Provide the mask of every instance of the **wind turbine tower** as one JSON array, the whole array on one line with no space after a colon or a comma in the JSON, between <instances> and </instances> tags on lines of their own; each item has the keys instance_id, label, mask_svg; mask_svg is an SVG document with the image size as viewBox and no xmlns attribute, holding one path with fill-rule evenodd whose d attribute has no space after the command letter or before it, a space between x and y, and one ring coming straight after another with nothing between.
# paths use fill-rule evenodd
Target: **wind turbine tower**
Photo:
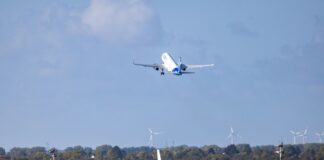
<instances>
[{"instance_id":1,"label":"wind turbine tower","mask_svg":"<svg viewBox=\"0 0 324 160\"><path fill-rule=\"evenodd\" d=\"M324 136L324 132L316 132L315 135L318 136L319 140L319 143L322 143L322 139L321 136Z\"/></svg>"},{"instance_id":2,"label":"wind turbine tower","mask_svg":"<svg viewBox=\"0 0 324 160\"><path fill-rule=\"evenodd\" d=\"M241 136L235 133L233 128L231 126L230 128L230 132L227 138L228 139L230 139L232 145L233 143L234 145L234 138L238 137L241 138L243 138Z\"/></svg>"},{"instance_id":3,"label":"wind turbine tower","mask_svg":"<svg viewBox=\"0 0 324 160\"><path fill-rule=\"evenodd\" d=\"M296 144L296 136L299 135L299 132L296 132L292 130L290 130L290 132L293 136L293 144Z\"/></svg>"},{"instance_id":4,"label":"wind turbine tower","mask_svg":"<svg viewBox=\"0 0 324 160\"><path fill-rule=\"evenodd\" d=\"M149 146L153 147L154 146L153 139L154 135L158 135L162 133L158 132L154 132L151 128L148 128L149 134L150 134L149 139Z\"/></svg>"},{"instance_id":5,"label":"wind turbine tower","mask_svg":"<svg viewBox=\"0 0 324 160\"><path fill-rule=\"evenodd\" d=\"M307 129L306 129L303 131L299 132L298 136L302 137L303 143L304 144L305 144L305 140L307 137L306 138L307 133Z\"/></svg>"}]
</instances>

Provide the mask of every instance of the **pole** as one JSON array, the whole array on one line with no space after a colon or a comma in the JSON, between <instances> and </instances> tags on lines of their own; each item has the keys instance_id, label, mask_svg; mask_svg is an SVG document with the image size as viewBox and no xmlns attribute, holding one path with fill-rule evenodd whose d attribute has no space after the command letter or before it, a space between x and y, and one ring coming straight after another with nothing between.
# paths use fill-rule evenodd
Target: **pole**
<instances>
[{"instance_id":1,"label":"pole","mask_svg":"<svg viewBox=\"0 0 324 160\"><path fill-rule=\"evenodd\" d=\"M278 144L279 152L279 159L282 160L284 151L283 150L283 141L279 146Z\"/></svg>"}]
</instances>

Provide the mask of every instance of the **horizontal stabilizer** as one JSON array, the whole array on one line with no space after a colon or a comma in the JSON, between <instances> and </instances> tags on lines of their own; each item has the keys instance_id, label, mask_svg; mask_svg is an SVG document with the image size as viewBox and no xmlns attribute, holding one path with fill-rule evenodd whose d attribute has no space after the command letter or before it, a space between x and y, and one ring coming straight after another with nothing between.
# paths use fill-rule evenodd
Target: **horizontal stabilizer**
<instances>
[{"instance_id":1,"label":"horizontal stabilizer","mask_svg":"<svg viewBox=\"0 0 324 160\"><path fill-rule=\"evenodd\" d=\"M187 64L189 65L186 64L187 67L192 69L193 68L198 68L211 67L215 65L213 64L209 64L197 65L193 65Z\"/></svg>"}]
</instances>

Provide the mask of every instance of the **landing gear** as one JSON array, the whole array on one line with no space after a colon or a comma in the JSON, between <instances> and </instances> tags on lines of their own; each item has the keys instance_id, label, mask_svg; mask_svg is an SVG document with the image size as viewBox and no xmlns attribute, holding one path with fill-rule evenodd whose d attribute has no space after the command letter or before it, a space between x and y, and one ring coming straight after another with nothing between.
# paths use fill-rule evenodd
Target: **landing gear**
<instances>
[{"instance_id":1,"label":"landing gear","mask_svg":"<svg viewBox=\"0 0 324 160\"><path fill-rule=\"evenodd\" d=\"M165 74L163 69L161 69L161 75L164 75Z\"/></svg>"}]
</instances>

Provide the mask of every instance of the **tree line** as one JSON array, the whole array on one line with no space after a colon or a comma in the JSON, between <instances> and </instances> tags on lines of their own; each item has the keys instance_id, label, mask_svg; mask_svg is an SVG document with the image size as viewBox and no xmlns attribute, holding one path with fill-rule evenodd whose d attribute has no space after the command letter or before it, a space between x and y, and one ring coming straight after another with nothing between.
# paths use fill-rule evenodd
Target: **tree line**
<instances>
[{"instance_id":1,"label":"tree line","mask_svg":"<svg viewBox=\"0 0 324 160\"><path fill-rule=\"evenodd\" d=\"M226 147L220 147L216 145L208 145L201 147L187 146L185 145L174 147L160 149L162 160L275 160L280 158L276 152L277 147L272 145L264 146L258 146L252 147L248 144L239 144L237 145L230 145ZM139 147L119 148L118 146L102 145L93 149L89 147L76 146L74 147L67 147L66 149L57 151L56 156L56 160L156 160L156 149L149 147ZM324 160L324 144L313 144L295 145L284 145L284 155L283 159L288 160ZM51 155L45 147L35 147L29 148L13 147L10 151L6 152L4 148L0 147L0 160L47 160L51 159Z\"/></svg>"}]
</instances>

